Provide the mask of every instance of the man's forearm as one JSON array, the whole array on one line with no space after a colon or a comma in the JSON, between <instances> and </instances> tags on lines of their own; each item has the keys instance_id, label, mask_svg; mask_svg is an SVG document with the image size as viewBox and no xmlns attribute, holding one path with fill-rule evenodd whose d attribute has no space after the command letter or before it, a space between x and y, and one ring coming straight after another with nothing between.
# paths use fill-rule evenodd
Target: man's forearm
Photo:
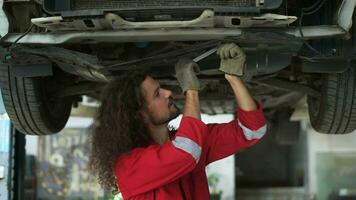
<instances>
[{"instance_id":1,"label":"man's forearm","mask_svg":"<svg viewBox=\"0 0 356 200\"><path fill-rule=\"evenodd\" d=\"M241 79L240 78L235 76L231 76L227 75L226 78L230 84L234 92L235 97L239 107L244 110L247 111L249 111L257 109L257 106L254 100L250 94L248 90Z\"/></svg>"},{"instance_id":2,"label":"man's forearm","mask_svg":"<svg viewBox=\"0 0 356 200\"><path fill-rule=\"evenodd\" d=\"M194 90L187 90L185 94L185 103L183 112L183 116L189 116L197 119L201 119L200 110L199 95L198 91Z\"/></svg>"}]
</instances>

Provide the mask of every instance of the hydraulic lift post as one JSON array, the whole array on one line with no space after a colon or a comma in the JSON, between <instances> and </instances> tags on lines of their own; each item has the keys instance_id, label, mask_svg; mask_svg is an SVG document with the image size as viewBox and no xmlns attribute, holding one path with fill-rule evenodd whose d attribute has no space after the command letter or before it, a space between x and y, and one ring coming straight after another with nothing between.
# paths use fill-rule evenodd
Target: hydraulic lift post
<instances>
[{"instance_id":1,"label":"hydraulic lift post","mask_svg":"<svg viewBox=\"0 0 356 200\"><path fill-rule=\"evenodd\" d=\"M25 135L21 133L14 129L7 115L5 110L1 93L0 89L0 200L24 200L24 183L25 161L26 152L25 151Z\"/></svg>"}]
</instances>

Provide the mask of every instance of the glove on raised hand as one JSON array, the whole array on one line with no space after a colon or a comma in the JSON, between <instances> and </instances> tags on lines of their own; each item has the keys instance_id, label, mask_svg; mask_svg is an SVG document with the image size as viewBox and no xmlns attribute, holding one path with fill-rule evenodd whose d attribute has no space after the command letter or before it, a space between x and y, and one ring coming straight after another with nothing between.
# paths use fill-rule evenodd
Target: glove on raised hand
<instances>
[{"instance_id":1,"label":"glove on raised hand","mask_svg":"<svg viewBox=\"0 0 356 200\"><path fill-rule=\"evenodd\" d=\"M246 56L245 54L239 46L233 43L228 43L230 44L225 44L220 46L217 51L217 53L219 56L221 60L220 62L220 66L219 70L227 74L238 76L242 76L244 74L244 70L246 61Z\"/></svg>"},{"instance_id":2,"label":"glove on raised hand","mask_svg":"<svg viewBox=\"0 0 356 200\"><path fill-rule=\"evenodd\" d=\"M179 59L179 60L175 66L175 69L176 77L184 94L188 89L193 90L200 90L200 86L199 81L196 75L199 71L199 67L196 63L189 59L185 58L184 58Z\"/></svg>"}]
</instances>

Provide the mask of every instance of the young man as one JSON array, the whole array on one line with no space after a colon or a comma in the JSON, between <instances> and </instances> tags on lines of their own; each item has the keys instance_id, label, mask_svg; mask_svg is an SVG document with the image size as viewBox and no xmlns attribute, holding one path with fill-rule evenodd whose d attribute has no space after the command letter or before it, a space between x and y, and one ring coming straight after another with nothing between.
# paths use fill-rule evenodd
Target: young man
<instances>
[{"instance_id":1,"label":"young man","mask_svg":"<svg viewBox=\"0 0 356 200\"><path fill-rule=\"evenodd\" d=\"M225 77L232 87L238 104L237 119L225 124L205 124L200 120L199 89L199 82L193 70L198 66L191 61L182 58L175 66L177 79L185 95L185 102L181 124L175 133L170 133L167 127L168 122L179 115L179 111L174 104L171 91L161 88L158 82L146 74L130 74L122 79L111 82L105 91L103 100L93 126L92 145L92 153L90 159L91 166L99 176L99 183L107 189L118 187L125 199L160 200L205 200L210 199L205 168L208 164L231 155L256 143L266 133L266 122L261 105L257 105L238 76L242 75L246 60L246 56L236 44L226 44L219 48L218 53L221 59L220 70L226 73Z\"/></svg>"}]
</instances>

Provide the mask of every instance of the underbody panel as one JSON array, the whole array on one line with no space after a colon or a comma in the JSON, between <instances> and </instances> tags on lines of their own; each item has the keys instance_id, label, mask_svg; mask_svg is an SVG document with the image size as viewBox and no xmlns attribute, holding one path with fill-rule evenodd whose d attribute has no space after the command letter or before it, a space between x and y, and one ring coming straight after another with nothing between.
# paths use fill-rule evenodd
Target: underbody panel
<instances>
[{"instance_id":1,"label":"underbody panel","mask_svg":"<svg viewBox=\"0 0 356 200\"><path fill-rule=\"evenodd\" d=\"M94 10L98 13L102 13L108 11L118 11L127 17L132 16L136 19L139 15L141 19L145 18L148 19L159 13L167 15L171 13L171 17L178 16L179 18L193 16L197 11L209 8L215 9L213 11L224 13L230 12L251 13L259 13L261 10L274 9L278 8L281 4L283 0L226 0L222 1L216 0L211 0L207 1L203 0L192 1L186 0L150 0L146 1L132 0L129 1L125 0L64 0L44 0L44 8L52 14L73 15L83 14L90 10Z\"/></svg>"}]
</instances>

